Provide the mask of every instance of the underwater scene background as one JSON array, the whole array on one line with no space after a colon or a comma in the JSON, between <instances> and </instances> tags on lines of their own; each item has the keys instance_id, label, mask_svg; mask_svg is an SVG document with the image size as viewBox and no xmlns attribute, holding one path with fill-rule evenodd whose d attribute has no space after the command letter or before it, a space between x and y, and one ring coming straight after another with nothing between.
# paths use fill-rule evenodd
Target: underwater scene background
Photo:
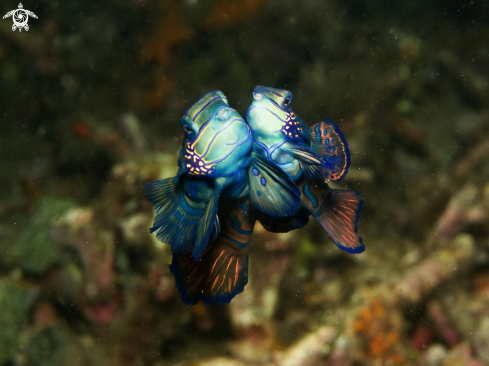
<instances>
[{"instance_id":1,"label":"underwater scene background","mask_svg":"<svg viewBox=\"0 0 489 366\"><path fill-rule=\"evenodd\" d=\"M178 365L182 366L305 365L488 365L489 357L489 3L483 1L287 0L151 0L63 2L31 0L22 4L39 18L29 18L29 30L12 31L12 17L0 20L0 366L16 365ZM358 226L366 248L362 254L348 254L338 249L313 219L304 229L279 234L269 233L257 222L251 241L248 285L227 305L185 305L181 300L169 269L171 249L149 234L155 212L141 191L145 183L175 175L183 134L179 121L189 106L207 92L221 89L233 107L244 117L256 84L286 89L294 93L294 109L309 126L329 117L338 125L348 142L352 158L348 176L330 187L357 190L365 200ZM18 7L16 1L1 2L2 15Z\"/></svg>"}]
</instances>

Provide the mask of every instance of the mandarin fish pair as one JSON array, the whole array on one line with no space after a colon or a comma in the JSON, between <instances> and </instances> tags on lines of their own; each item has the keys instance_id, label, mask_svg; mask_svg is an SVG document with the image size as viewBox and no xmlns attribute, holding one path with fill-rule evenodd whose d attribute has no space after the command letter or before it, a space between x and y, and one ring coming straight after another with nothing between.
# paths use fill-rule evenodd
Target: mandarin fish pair
<instances>
[{"instance_id":1,"label":"mandarin fish pair","mask_svg":"<svg viewBox=\"0 0 489 366\"><path fill-rule=\"evenodd\" d=\"M360 253L364 251L362 240L357 234L357 223L363 202L358 192L331 188L325 183L325 178L335 181L343 179L347 173L350 162L348 146L341 132L333 122L326 120L308 128L291 108L292 92L258 85L253 92L253 100L244 119L230 105L221 91L209 92L189 108L180 121L185 134L182 148L179 155L177 176L146 184L143 190L144 197L155 207L156 215L151 233L155 232L159 240L170 245L173 257L170 267L183 302L190 306L200 301L207 304L229 303L235 295L243 291L248 279L248 245L257 219L267 231L285 232L304 227L312 215L338 247L350 253Z\"/></svg>"}]
</instances>

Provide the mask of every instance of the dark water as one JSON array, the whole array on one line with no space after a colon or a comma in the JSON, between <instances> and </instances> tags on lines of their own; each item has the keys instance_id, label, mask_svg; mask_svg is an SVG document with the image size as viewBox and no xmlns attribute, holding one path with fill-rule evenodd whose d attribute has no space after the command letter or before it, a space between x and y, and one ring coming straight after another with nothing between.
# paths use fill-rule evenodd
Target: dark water
<instances>
[{"instance_id":1,"label":"dark water","mask_svg":"<svg viewBox=\"0 0 489 366\"><path fill-rule=\"evenodd\" d=\"M259 0L227 1L132 0L125 2L27 2L22 4L39 18L28 17L29 30L12 31L12 16L0 22L0 365L457 365L489 365L489 3L481 1L323 1ZM294 93L294 107L308 126L329 117L341 127L353 154L348 178L333 187L359 190L366 201L358 227L367 251L355 256L339 251L314 221L302 230L276 235L256 227L250 249L250 282L230 305L186 307L181 301L167 266L171 259L168 247L148 234L154 212L141 194L143 183L174 175L182 134L178 121L188 107L209 90L222 90L233 107L244 116L256 84L288 89ZM1 14L17 9L18 3L3 1Z\"/></svg>"}]
</instances>

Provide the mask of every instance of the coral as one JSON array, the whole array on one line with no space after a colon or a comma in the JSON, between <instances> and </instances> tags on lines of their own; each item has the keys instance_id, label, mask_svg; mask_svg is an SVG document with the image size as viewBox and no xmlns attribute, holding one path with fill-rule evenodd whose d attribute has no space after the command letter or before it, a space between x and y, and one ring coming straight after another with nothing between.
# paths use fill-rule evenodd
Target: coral
<instances>
[{"instance_id":1,"label":"coral","mask_svg":"<svg viewBox=\"0 0 489 366\"><path fill-rule=\"evenodd\" d=\"M163 20L158 24L146 42L140 56L141 63L147 63L152 60L162 65L166 66L170 63L172 48L179 43L187 40L195 35L194 29L188 24L184 14L175 0L161 1L162 9L165 15ZM161 73L161 71L156 71L152 77L152 86L144 90L143 95L143 102L150 107L160 106L163 100L166 96L174 87L174 83L169 77L169 73Z\"/></svg>"},{"instance_id":2,"label":"coral","mask_svg":"<svg viewBox=\"0 0 489 366\"><path fill-rule=\"evenodd\" d=\"M61 366L65 364L66 359L64 358L69 351L66 346L65 342L66 336L61 329L54 327L47 327L40 330L31 337L25 351L25 357L28 365L37 366Z\"/></svg>"},{"instance_id":3,"label":"coral","mask_svg":"<svg viewBox=\"0 0 489 366\"><path fill-rule=\"evenodd\" d=\"M447 316L439 301L433 300L428 303L427 307L428 315L433 321L435 328L439 335L442 340L446 342L450 347L456 346L459 342L460 337L457 331L454 327L450 322Z\"/></svg>"},{"instance_id":4,"label":"coral","mask_svg":"<svg viewBox=\"0 0 489 366\"><path fill-rule=\"evenodd\" d=\"M337 332L335 328L330 326L323 326L302 339L294 345L289 348L285 351L281 352L276 355L276 364L280 366L302 366L317 365L319 360L325 357L329 353L330 349L328 346L335 338Z\"/></svg>"},{"instance_id":5,"label":"coral","mask_svg":"<svg viewBox=\"0 0 489 366\"><path fill-rule=\"evenodd\" d=\"M438 285L457 273L464 270L470 263L474 254L474 241L473 237L467 234L460 234L444 249L439 250L416 266L408 270L396 285L395 290L401 301L409 303L417 303L425 295Z\"/></svg>"},{"instance_id":6,"label":"coral","mask_svg":"<svg viewBox=\"0 0 489 366\"><path fill-rule=\"evenodd\" d=\"M204 27L210 29L219 27L237 22L243 21L248 19L256 13L263 6L263 0L246 0L237 2L226 0L219 0L214 3L210 13L204 23Z\"/></svg>"},{"instance_id":7,"label":"coral","mask_svg":"<svg viewBox=\"0 0 489 366\"><path fill-rule=\"evenodd\" d=\"M1 280L0 285L0 365L8 361L13 359L19 347L20 335L27 324L28 300L28 295L26 291L20 287L14 284Z\"/></svg>"},{"instance_id":8,"label":"coral","mask_svg":"<svg viewBox=\"0 0 489 366\"><path fill-rule=\"evenodd\" d=\"M419 366L441 366L443 362L447 355L447 350L442 345L438 344L434 344L427 349L425 353L422 357L419 362Z\"/></svg>"},{"instance_id":9,"label":"coral","mask_svg":"<svg viewBox=\"0 0 489 366\"><path fill-rule=\"evenodd\" d=\"M165 15L162 21L158 25L146 42L140 57L141 61L146 62L154 59L159 63L166 66L170 61L170 52L173 46L185 40L194 35L194 31L187 23L184 15L176 1L172 0L159 2Z\"/></svg>"},{"instance_id":10,"label":"coral","mask_svg":"<svg viewBox=\"0 0 489 366\"><path fill-rule=\"evenodd\" d=\"M100 226L93 209L87 208L76 208L66 212L59 220L56 230L57 241L76 251L80 258L84 272L84 286L82 300L86 315L97 324L108 324L119 306L120 301L116 295L114 279L115 275L114 270L115 240L113 231Z\"/></svg>"},{"instance_id":11,"label":"coral","mask_svg":"<svg viewBox=\"0 0 489 366\"><path fill-rule=\"evenodd\" d=\"M146 146L146 142L142 133L141 128L141 123L139 119L133 114L127 113L122 115L120 119L120 124L130 140L131 144L131 150L137 153L138 152L145 150Z\"/></svg>"},{"instance_id":12,"label":"coral","mask_svg":"<svg viewBox=\"0 0 489 366\"><path fill-rule=\"evenodd\" d=\"M454 169L454 175L458 178L463 178L467 176L471 173L474 174L479 170L477 168L479 164L484 163L484 159L489 153L489 139L486 135L486 137L472 147L469 152L465 155L455 164ZM489 116L485 115L481 118L483 120L482 124L487 125L487 121Z\"/></svg>"},{"instance_id":13,"label":"coral","mask_svg":"<svg viewBox=\"0 0 489 366\"><path fill-rule=\"evenodd\" d=\"M393 2L381 1L205 0L131 0L124 2L52 2L51 7L28 5L39 17L28 32L11 32L11 19L0 22L0 268L0 365L92 365L96 366L175 365L277 366L283 364L353 366L388 366L401 361L402 366L444 366L489 364L487 319L489 312L489 137L488 10L484 2ZM247 289L226 307L183 306L168 268L171 250L148 233L154 212L140 194L144 183L175 175L182 133L178 120L197 96L219 88L229 97L229 103L244 116L257 83L293 90L296 109L307 125L331 117L344 133L353 156L349 175L334 188L357 189L366 201L359 226L366 245L365 253L353 256L340 253L313 221L300 231L276 236L257 224L250 247L251 264Z\"/></svg>"},{"instance_id":14,"label":"coral","mask_svg":"<svg viewBox=\"0 0 489 366\"><path fill-rule=\"evenodd\" d=\"M479 327L475 333L473 338L474 346L476 352L481 361L486 362L484 363L489 364L489 317L485 317L485 318L481 320Z\"/></svg>"},{"instance_id":15,"label":"coral","mask_svg":"<svg viewBox=\"0 0 489 366\"><path fill-rule=\"evenodd\" d=\"M418 325L415 329L412 336L412 343L415 349L421 352L433 342L434 336L433 332L427 327L423 325Z\"/></svg>"},{"instance_id":16,"label":"coral","mask_svg":"<svg viewBox=\"0 0 489 366\"><path fill-rule=\"evenodd\" d=\"M432 245L436 241L446 242L452 238L460 229L469 224L482 223L486 222L489 214L489 199L482 194L476 186L469 184L465 186L451 198L445 210L435 224L427 245Z\"/></svg>"},{"instance_id":17,"label":"coral","mask_svg":"<svg viewBox=\"0 0 489 366\"><path fill-rule=\"evenodd\" d=\"M353 322L353 331L362 339L367 357L373 360L383 360L384 364L402 364L406 357L402 349L399 349L399 342L403 328L403 322L398 312L392 310L393 305L381 300L374 300L365 308L363 308Z\"/></svg>"},{"instance_id":18,"label":"coral","mask_svg":"<svg viewBox=\"0 0 489 366\"><path fill-rule=\"evenodd\" d=\"M239 361L227 358L219 357L220 358L215 358L211 360L206 360L193 362L182 364L182 366L244 366L248 364L240 362Z\"/></svg>"},{"instance_id":19,"label":"coral","mask_svg":"<svg viewBox=\"0 0 489 366\"><path fill-rule=\"evenodd\" d=\"M66 210L73 206L73 202L53 198L45 197L39 203L35 211L30 218L29 221L18 237L17 244L15 248L18 259L22 268L29 272L38 274L43 273L54 265L59 259L61 253L61 249L53 240L51 234L52 229L55 222Z\"/></svg>"},{"instance_id":20,"label":"coral","mask_svg":"<svg viewBox=\"0 0 489 366\"><path fill-rule=\"evenodd\" d=\"M442 366L456 366L460 365L475 366L483 366L486 364L474 357L473 353L472 348L468 342L464 342L451 350L443 361Z\"/></svg>"}]
</instances>

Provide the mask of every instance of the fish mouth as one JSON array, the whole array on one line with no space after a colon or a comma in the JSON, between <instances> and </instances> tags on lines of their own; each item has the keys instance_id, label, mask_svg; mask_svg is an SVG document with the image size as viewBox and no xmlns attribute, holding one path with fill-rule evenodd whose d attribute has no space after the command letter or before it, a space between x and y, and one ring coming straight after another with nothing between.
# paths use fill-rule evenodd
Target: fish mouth
<instances>
[{"instance_id":1,"label":"fish mouth","mask_svg":"<svg viewBox=\"0 0 489 366\"><path fill-rule=\"evenodd\" d=\"M185 158L184 162L185 168L189 174L194 175L208 175L215 172L214 163L206 163L202 158L202 157L197 154L191 146L190 144L187 144Z\"/></svg>"}]
</instances>

